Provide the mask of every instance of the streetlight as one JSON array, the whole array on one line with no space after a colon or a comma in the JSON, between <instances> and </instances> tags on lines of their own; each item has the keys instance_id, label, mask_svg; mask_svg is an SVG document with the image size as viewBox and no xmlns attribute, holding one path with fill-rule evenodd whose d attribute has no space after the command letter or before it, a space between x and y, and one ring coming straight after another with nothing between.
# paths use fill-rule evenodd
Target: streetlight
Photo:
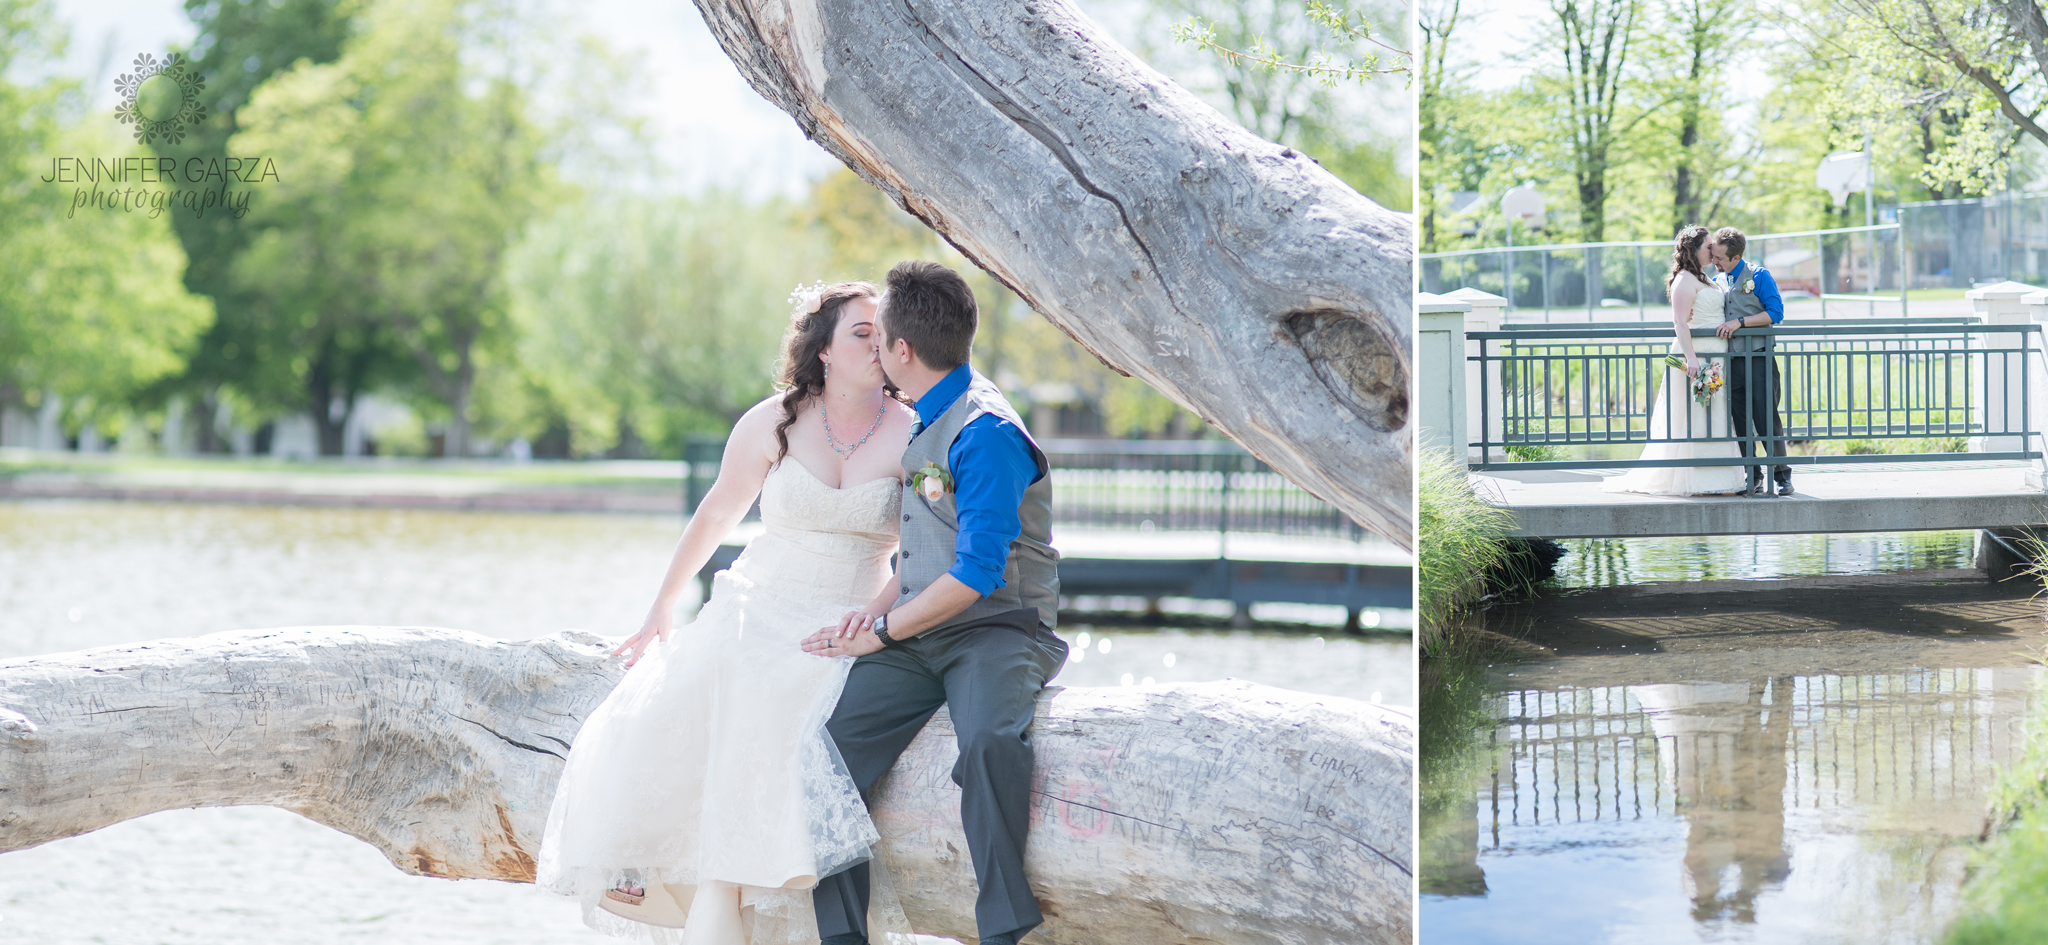
<instances>
[{"instance_id":1,"label":"streetlight","mask_svg":"<svg viewBox=\"0 0 2048 945\"><path fill-rule=\"evenodd\" d=\"M1835 206L1846 206L1847 194L1860 189L1864 195L1866 229L1874 224L1873 190L1874 173L1870 156L1870 139L1866 132L1861 152L1839 151L1828 154L1816 168L1816 186L1828 191ZM1876 243L1874 233L1865 230L1870 247L1870 271L1866 280L1874 291L1876 272ZM1816 236L1817 260L1824 283L1826 278L1824 237ZM1827 285L1822 285L1822 313L1825 318ZM1874 315L1875 304L1872 300L1869 311ZM1845 251L1853 245L1845 241ZM1904 295L1902 270L1902 300Z\"/></svg>"},{"instance_id":2,"label":"streetlight","mask_svg":"<svg viewBox=\"0 0 2048 945\"><path fill-rule=\"evenodd\" d=\"M1503 293L1510 311L1513 307L1511 267L1514 221L1521 219L1526 227L1541 227L1545 221L1545 201L1543 195L1532 186L1526 184L1511 188L1504 194L1501 203L1502 210L1507 219L1507 251L1504 255L1503 270Z\"/></svg>"},{"instance_id":3,"label":"streetlight","mask_svg":"<svg viewBox=\"0 0 2048 945\"><path fill-rule=\"evenodd\" d=\"M1845 205L1848 193L1859 190L1865 194L1866 226L1872 225L1874 216L1872 194L1873 176L1866 137L1865 151L1839 151L1831 153L1822 160L1816 170L1816 186L1829 192L1835 206Z\"/></svg>"}]
</instances>

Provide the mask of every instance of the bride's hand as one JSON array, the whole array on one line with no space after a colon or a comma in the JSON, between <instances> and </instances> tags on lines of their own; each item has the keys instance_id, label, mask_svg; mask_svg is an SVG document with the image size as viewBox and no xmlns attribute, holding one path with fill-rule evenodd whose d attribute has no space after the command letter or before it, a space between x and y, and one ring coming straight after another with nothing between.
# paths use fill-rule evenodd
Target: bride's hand
<instances>
[{"instance_id":1,"label":"bride's hand","mask_svg":"<svg viewBox=\"0 0 2048 945\"><path fill-rule=\"evenodd\" d=\"M1696 356L1688 355L1686 359L1686 372L1689 377L1697 377L1704 366L1704 362Z\"/></svg>"},{"instance_id":2,"label":"bride's hand","mask_svg":"<svg viewBox=\"0 0 2048 945\"><path fill-rule=\"evenodd\" d=\"M629 637L610 654L614 658L630 653L625 664L629 667L633 666L644 653L647 647L657 639L666 643L672 631L660 608L654 611L650 613L641 630Z\"/></svg>"},{"instance_id":3,"label":"bride's hand","mask_svg":"<svg viewBox=\"0 0 2048 945\"><path fill-rule=\"evenodd\" d=\"M836 635L841 639L850 639L862 631L870 628L876 615L868 613L862 610L855 610L847 613L842 619L836 629ZM833 630L836 628L822 628L826 630Z\"/></svg>"}]
</instances>

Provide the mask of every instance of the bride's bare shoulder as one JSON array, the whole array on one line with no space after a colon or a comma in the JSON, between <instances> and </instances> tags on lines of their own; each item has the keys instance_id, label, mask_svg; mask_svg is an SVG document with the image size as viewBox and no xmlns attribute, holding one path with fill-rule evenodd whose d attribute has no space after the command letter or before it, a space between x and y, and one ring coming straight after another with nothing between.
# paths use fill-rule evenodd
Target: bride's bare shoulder
<instances>
[{"instance_id":1,"label":"bride's bare shoulder","mask_svg":"<svg viewBox=\"0 0 2048 945\"><path fill-rule=\"evenodd\" d=\"M787 392L778 392L760 401L743 413L733 427L730 437L731 441L742 442L761 447L771 455L776 452L774 431L786 415L784 405Z\"/></svg>"},{"instance_id":2,"label":"bride's bare shoulder","mask_svg":"<svg viewBox=\"0 0 2048 945\"><path fill-rule=\"evenodd\" d=\"M786 411L785 403L797 393L793 390L781 390L769 395L751 407L742 415L741 422L745 422L750 418L761 418L772 417L778 423Z\"/></svg>"}]
</instances>

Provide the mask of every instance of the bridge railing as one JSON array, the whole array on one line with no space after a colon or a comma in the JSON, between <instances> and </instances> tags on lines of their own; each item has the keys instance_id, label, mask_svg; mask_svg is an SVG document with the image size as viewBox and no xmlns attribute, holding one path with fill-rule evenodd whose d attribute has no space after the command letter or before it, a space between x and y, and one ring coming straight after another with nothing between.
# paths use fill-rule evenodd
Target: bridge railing
<instances>
[{"instance_id":1,"label":"bridge railing","mask_svg":"<svg viewBox=\"0 0 2048 945\"><path fill-rule=\"evenodd\" d=\"M1055 526L1147 532L1252 532L1282 536L1365 541L1366 532L1334 506L1303 490L1233 442L1218 440L1118 440L1046 439L1039 442L1053 470ZM717 475L724 440L703 438L686 445L686 508L693 512Z\"/></svg>"},{"instance_id":2,"label":"bridge railing","mask_svg":"<svg viewBox=\"0 0 2048 945\"><path fill-rule=\"evenodd\" d=\"M1758 454L1783 441L1792 455L1770 461L1789 464L2011 459L2038 459L2043 455L2033 399L2039 392L2040 328L2038 324L1974 324L1962 319L1922 319L1911 322L1875 320L1743 329L1739 335L1770 335L1776 348L1768 354L1700 352L1701 360L1720 365L1724 379L1750 370L1784 424L1782 435L1757 430L1738 435L1726 405L1695 420L1691 393L1680 384L1665 385L1673 329L1639 324L1545 325L1466 333L1468 373L1476 377L1476 412L1469 442L1470 468L1566 469L1754 464L1743 456L1644 460L1641 448L1660 443L1741 442ZM1652 412L1661 406L1671 420L1664 431L1652 430ZM1701 329L1693 337L1710 339L1714 332ZM1775 378L1763 365L1775 361Z\"/></svg>"}]
</instances>

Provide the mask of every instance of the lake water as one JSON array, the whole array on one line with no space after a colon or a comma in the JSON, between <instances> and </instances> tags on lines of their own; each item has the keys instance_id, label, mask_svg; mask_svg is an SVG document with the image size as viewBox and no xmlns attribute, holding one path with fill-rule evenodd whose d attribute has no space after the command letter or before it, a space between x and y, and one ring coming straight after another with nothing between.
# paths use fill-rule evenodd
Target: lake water
<instances>
[{"instance_id":1,"label":"lake water","mask_svg":"<svg viewBox=\"0 0 2048 945\"><path fill-rule=\"evenodd\" d=\"M1521 641L1524 659L1446 669L1422 706L1422 941L1450 943L1914 943L1936 941L1954 913L1974 839L1985 823L1985 792L2018 749L2021 726L2037 701L2044 622L2033 584L1992 584L1967 565L1969 532L1915 536L1805 536L1774 540L1578 542L1558 568L1565 587L1486 615L1487 627Z\"/></svg>"},{"instance_id":2,"label":"lake water","mask_svg":"<svg viewBox=\"0 0 2048 945\"><path fill-rule=\"evenodd\" d=\"M140 503L0 502L0 656L20 656L242 628L347 624L445 626L516 640L574 627L614 636L636 629L678 534L680 518L252 508ZM262 807L165 812L0 857L0 943L192 943L360 942L478 945L613 941L582 927L575 905L520 884L441 880L403 875L369 846L288 812ZM1298 690L1413 706L1415 695L1411 647L1402 637L1348 637L1332 631L1137 630L1075 623L1060 629L1078 654L1056 681L1071 686L1193 682L1231 677Z\"/></svg>"}]
</instances>

